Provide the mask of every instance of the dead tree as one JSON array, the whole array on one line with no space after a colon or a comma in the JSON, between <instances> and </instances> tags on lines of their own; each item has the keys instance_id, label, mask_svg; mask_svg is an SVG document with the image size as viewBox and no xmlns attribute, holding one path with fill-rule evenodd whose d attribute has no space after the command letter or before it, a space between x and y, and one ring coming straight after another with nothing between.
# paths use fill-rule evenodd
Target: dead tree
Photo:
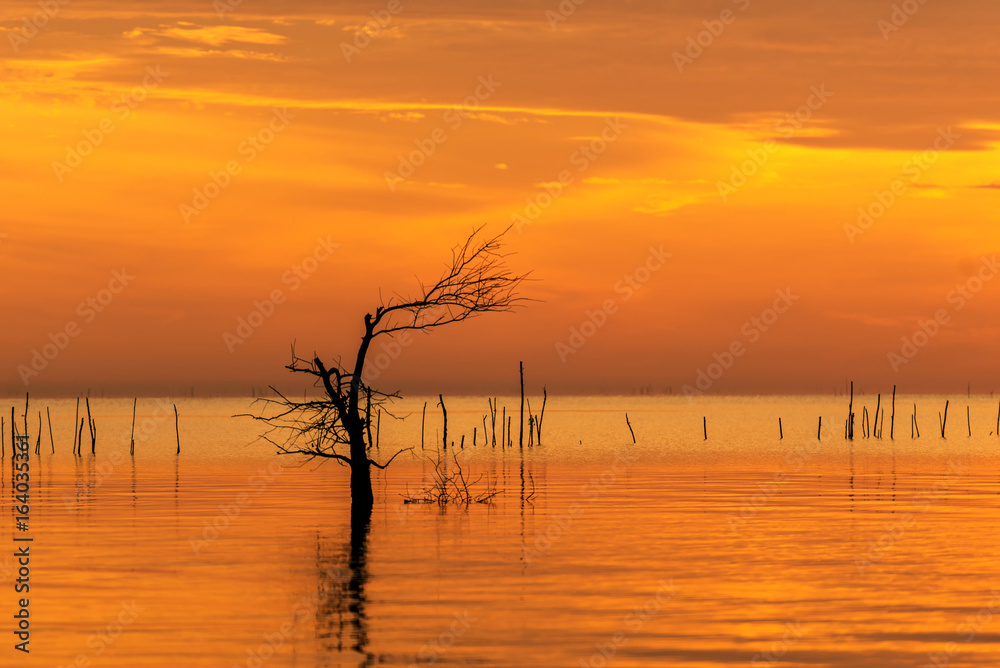
<instances>
[{"instance_id":1,"label":"dead tree","mask_svg":"<svg viewBox=\"0 0 1000 668\"><path fill-rule=\"evenodd\" d=\"M361 342L352 362L345 363L339 358L328 364L315 354L309 359L297 356L293 345L292 360L286 367L290 371L315 377L315 385L323 388L325 394L318 399L298 401L275 390L278 398L257 399L265 404L263 414L250 416L271 426L262 437L274 444L280 453L332 459L351 469L352 508L355 512L370 513L374 502L369 467L385 468L402 450L382 465L369 457L366 429L370 423L372 410L382 410L394 418L387 405L400 396L395 393L385 393L369 387L362 381L368 352L375 339L394 336L409 330L427 331L484 313L509 311L527 299L518 296L518 288L527 276L513 273L508 267L502 246L503 238L510 228L493 237L482 238L478 227L466 240L453 249L451 260L440 279L430 285L421 284L419 294L414 297L397 294L364 316Z\"/></svg>"}]
</instances>

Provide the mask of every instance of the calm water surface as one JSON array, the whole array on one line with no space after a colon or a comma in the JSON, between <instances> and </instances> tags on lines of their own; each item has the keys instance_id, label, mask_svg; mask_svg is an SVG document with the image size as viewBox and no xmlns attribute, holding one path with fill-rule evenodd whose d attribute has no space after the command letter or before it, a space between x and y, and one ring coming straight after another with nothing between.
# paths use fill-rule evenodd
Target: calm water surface
<instances>
[{"instance_id":1,"label":"calm water surface","mask_svg":"<svg viewBox=\"0 0 1000 668\"><path fill-rule=\"evenodd\" d=\"M75 401L33 401L32 413L50 406L57 452L52 455L45 428L40 456L32 457L32 654L14 653L10 621L0 659L4 666L252 667L389 665L528 666L853 666L1000 666L1000 561L998 556L1000 444L996 431L997 403L992 397L952 398L946 439L941 439L937 415L946 397L898 397L893 441L888 409L882 439L843 439L846 400L839 397L747 398L549 398L541 446L518 448L508 449L482 445L486 398L449 399L449 436L464 472L499 490L494 504L455 509L403 503L403 494L419 490L440 449L441 415L428 409L424 451L420 450L420 397L401 402L402 423L382 418L379 455L383 461L402 447L416 447L375 477L376 507L369 526L350 521L346 468L274 455L271 445L254 441L259 425L229 416L248 411L248 400L178 400L182 454L176 457L173 416L154 400L140 400L135 458L127 455L132 400L91 399L98 427L97 455L70 456ZM13 558L1 561L6 620L13 614ZM921 439L910 439L912 403L917 402ZM874 411L875 397L861 397L855 405ZM638 442L633 445L624 419L627 410ZM965 405L971 405L973 436L968 436ZM2 499L10 507L9 471ZM34 444L38 416L28 424ZM512 412L517 399L500 399Z\"/></svg>"}]
</instances>

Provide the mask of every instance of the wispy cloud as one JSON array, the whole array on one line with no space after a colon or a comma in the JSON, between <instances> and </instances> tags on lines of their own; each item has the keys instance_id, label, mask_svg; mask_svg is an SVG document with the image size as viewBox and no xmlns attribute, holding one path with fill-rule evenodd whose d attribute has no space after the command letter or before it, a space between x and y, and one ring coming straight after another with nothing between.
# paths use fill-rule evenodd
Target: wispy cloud
<instances>
[{"instance_id":1,"label":"wispy cloud","mask_svg":"<svg viewBox=\"0 0 1000 668\"><path fill-rule=\"evenodd\" d=\"M285 43L288 39L283 35L269 32L262 29L228 25L216 26L200 26L191 23L181 22L174 25L161 25L156 28L137 28L124 34L131 39L140 39L153 37L166 38L199 43L211 46L220 46L231 42L276 45Z\"/></svg>"}]
</instances>

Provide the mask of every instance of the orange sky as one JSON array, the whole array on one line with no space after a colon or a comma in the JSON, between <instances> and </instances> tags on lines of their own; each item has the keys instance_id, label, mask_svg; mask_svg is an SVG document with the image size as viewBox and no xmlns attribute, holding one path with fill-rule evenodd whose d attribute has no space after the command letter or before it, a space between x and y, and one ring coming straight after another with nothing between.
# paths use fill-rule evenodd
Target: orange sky
<instances>
[{"instance_id":1,"label":"orange sky","mask_svg":"<svg viewBox=\"0 0 1000 668\"><path fill-rule=\"evenodd\" d=\"M1000 288L991 259L999 250L1000 8L966 0L916 3L914 15L894 14L892 2L686 1L468 3L437 0L371 2L143 1L141 13L125 2L5 2L0 10L0 196L0 273L5 311L0 386L10 393L76 393L89 387L123 394L248 392L251 385L295 385L283 368L291 341L329 357L353 353L364 315L383 293L406 292L439 272L451 246L481 223L494 231L522 217L509 242L515 269L534 272L525 294L539 300L516 313L490 316L417 338L379 375L382 387L412 392L515 391L517 360L525 360L531 382L558 392L694 388L699 377L709 392L827 392L853 378L873 391L896 384L908 391L994 390ZM277 290L280 302L242 344L225 337ZM785 289L795 296L781 314L767 312ZM859 207L875 215L858 228Z\"/></svg>"}]
</instances>

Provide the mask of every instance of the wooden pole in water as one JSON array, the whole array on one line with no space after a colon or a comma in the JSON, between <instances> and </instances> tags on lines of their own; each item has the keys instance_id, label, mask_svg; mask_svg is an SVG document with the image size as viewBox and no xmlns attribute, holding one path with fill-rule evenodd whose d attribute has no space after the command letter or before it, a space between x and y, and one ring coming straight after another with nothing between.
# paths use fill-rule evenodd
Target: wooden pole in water
<instances>
[{"instance_id":1,"label":"wooden pole in water","mask_svg":"<svg viewBox=\"0 0 1000 668\"><path fill-rule=\"evenodd\" d=\"M849 440L853 440L854 436L854 431L853 394L853 387L854 383L851 380L850 389L849 414L848 421L849 419L847 432Z\"/></svg>"},{"instance_id":2,"label":"wooden pole in water","mask_svg":"<svg viewBox=\"0 0 1000 668\"><path fill-rule=\"evenodd\" d=\"M543 385L543 404L539 415L536 421L537 437L537 444L541 446L542 436L542 422L544 415L547 399L547 390ZM1000 425L1000 415L998 415L998 425Z\"/></svg>"},{"instance_id":3,"label":"wooden pole in water","mask_svg":"<svg viewBox=\"0 0 1000 668\"><path fill-rule=\"evenodd\" d=\"M447 449L447 413L444 401L443 400L443 396L439 393L439 404L442 409L444 422L443 425L443 446L445 452Z\"/></svg>"},{"instance_id":4,"label":"wooden pole in water","mask_svg":"<svg viewBox=\"0 0 1000 668\"><path fill-rule=\"evenodd\" d=\"M81 416L79 424L78 441L77 457L82 457L82 435L84 424L84 420Z\"/></svg>"},{"instance_id":5,"label":"wooden pole in water","mask_svg":"<svg viewBox=\"0 0 1000 668\"><path fill-rule=\"evenodd\" d=\"M175 426L176 450L176 454L179 455L180 453L179 428L179 416L176 404L173 404L173 407L175 415Z\"/></svg>"},{"instance_id":6,"label":"wooden pole in water","mask_svg":"<svg viewBox=\"0 0 1000 668\"><path fill-rule=\"evenodd\" d=\"M462 434L460 444L460 449L464 449L464 446L465 434Z\"/></svg>"},{"instance_id":7,"label":"wooden pole in water","mask_svg":"<svg viewBox=\"0 0 1000 668\"><path fill-rule=\"evenodd\" d=\"M919 431L919 427L918 422L916 417L917 407L915 403L914 404L913 421L913 425L916 431L916 437L919 438L920 436Z\"/></svg>"},{"instance_id":8,"label":"wooden pole in water","mask_svg":"<svg viewBox=\"0 0 1000 668\"><path fill-rule=\"evenodd\" d=\"M4 418L0 415L0 459L5 458L5 431Z\"/></svg>"},{"instance_id":9,"label":"wooden pole in water","mask_svg":"<svg viewBox=\"0 0 1000 668\"><path fill-rule=\"evenodd\" d=\"M378 409L377 417L376 432L375 446L377 450L379 449L380 437L380 427L381 409Z\"/></svg>"},{"instance_id":10,"label":"wooden pole in water","mask_svg":"<svg viewBox=\"0 0 1000 668\"><path fill-rule=\"evenodd\" d=\"M896 385L893 386L892 405L892 410L890 428L890 439L894 441L894 425L895 403Z\"/></svg>"},{"instance_id":11,"label":"wooden pole in water","mask_svg":"<svg viewBox=\"0 0 1000 668\"><path fill-rule=\"evenodd\" d=\"M484 446L488 445L487 440L487 434L486 417L487 416L483 415L484 437Z\"/></svg>"},{"instance_id":12,"label":"wooden pole in water","mask_svg":"<svg viewBox=\"0 0 1000 668\"><path fill-rule=\"evenodd\" d=\"M74 437L73 452L74 456L78 452L77 431L76 427L79 420L80 400L77 396L76 407L76 415L74 421L74 427L73 435Z\"/></svg>"},{"instance_id":13,"label":"wooden pole in water","mask_svg":"<svg viewBox=\"0 0 1000 668\"><path fill-rule=\"evenodd\" d=\"M523 368L523 361L519 362L520 370L520 419L519 442L519 447L523 448L523 438L524 416L524 391Z\"/></svg>"},{"instance_id":14,"label":"wooden pole in water","mask_svg":"<svg viewBox=\"0 0 1000 668\"><path fill-rule=\"evenodd\" d=\"M821 439L822 418L820 415L818 423L818 428L817 439L821 441Z\"/></svg>"},{"instance_id":15,"label":"wooden pole in water","mask_svg":"<svg viewBox=\"0 0 1000 668\"><path fill-rule=\"evenodd\" d=\"M366 427L368 439L368 447L370 448L374 445L374 441L372 437L371 422L370 418L371 416L371 389L370 387L366 389L367 404L366 402Z\"/></svg>"},{"instance_id":16,"label":"wooden pole in water","mask_svg":"<svg viewBox=\"0 0 1000 668\"><path fill-rule=\"evenodd\" d=\"M512 430L511 426L512 416L507 417L507 429L508 443L508 447L512 448L513 444L512 437Z\"/></svg>"},{"instance_id":17,"label":"wooden pole in water","mask_svg":"<svg viewBox=\"0 0 1000 668\"><path fill-rule=\"evenodd\" d=\"M50 434L50 443L52 454L54 454L54 438L52 430L51 417L48 405L46 408L46 413Z\"/></svg>"},{"instance_id":18,"label":"wooden pole in water","mask_svg":"<svg viewBox=\"0 0 1000 668\"><path fill-rule=\"evenodd\" d=\"M633 440L634 445L636 442L634 432L630 424L628 416L626 411L625 417L626 421L626 422Z\"/></svg>"},{"instance_id":19,"label":"wooden pole in water","mask_svg":"<svg viewBox=\"0 0 1000 668\"><path fill-rule=\"evenodd\" d=\"M946 404L945 406L943 419L941 421L941 432L942 438L945 438L946 425L947 417L947 413L949 404L949 400L946 400Z\"/></svg>"},{"instance_id":20,"label":"wooden pole in water","mask_svg":"<svg viewBox=\"0 0 1000 668\"><path fill-rule=\"evenodd\" d=\"M503 450L506 446L507 441L505 429L508 422L506 415L506 410L505 405L502 409L501 420L501 445Z\"/></svg>"},{"instance_id":21,"label":"wooden pole in water","mask_svg":"<svg viewBox=\"0 0 1000 668\"><path fill-rule=\"evenodd\" d=\"M36 443L35 454L40 456L40 446L42 431L42 416L40 410L38 413L39 420L39 424L38 431L36 438Z\"/></svg>"},{"instance_id":22,"label":"wooden pole in water","mask_svg":"<svg viewBox=\"0 0 1000 668\"><path fill-rule=\"evenodd\" d=\"M778 418L779 426L779 440L783 440L783 436L782 421L780 417Z\"/></svg>"},{"instance_id":23,"label":"wooden pole in water","mask_svg":"<svg viewBox=\"0 0 1000 668\"><path fill-rule=\"evenodd\" d=\"M474 427L473 440L473 446L475 447L477 444L477 427Z\"/></svg>"},{"instance_id":24,"label":"wooden pole in water","mask_svg":"<svg viewBox=\"0 0 1000 668\"><path fill-rule=\"evenodd\" d=\"M967 404L967 418L968 434L970 438L971 436L971 415L970 408Z\"/></svg>"},{"instance_id":25,"label":"wooden pole in water","mask_svg":"<svg viewBox=\"0 0 1000 668\"><path fill-rule=\"evenodd\" d=\"M131 430L130 443L130 455L134 457L134 449L135 445L134 438L134 430L136 417L137 401L137 397L134 398L133 413L133 417Z\"/></svg>"},{"instance_id":26,"label":"wooden pole in water","mask_svg":"<svg viewBox=\"0 0 1000 668\"><path fill-rule=\"evenodd\" d=\"M875 427L873 431L873 436L877 438L881 438L881 435L879 431L879 417L881 408L880 405L880 392L877 396L877 404L875 414Z\"/></svg>"},{"instance_id":27,"label":"wooden pole in water","mask_svg":"<svg viewBox=\"0 0 1000 668\"><path fill-rule=\"evenodd\" d=\"M707 416L703 416L703 424L704 440L707 440Z\"/></svg>"},{"instance_id":28,"label":"wooden pole in water","mask_svg":"<svg viewBox=\"0 0 1000 668\"><path fill-rule=\"evenodd\" d=\"M998 405L997 429L996 433L999 437L1000 435L1000 405Z\"/></svg>"},{"instance_id":29,"label":"wooden pole in water","mask_svg":"<svg viewBox=\"0 0 1000 668\"><path fill-rule=\"evenodd\" d=\"M90 408L89 403L89 397L85 398L87 411L89 428L92 442L92 455L96 453L96 425L92 417Z\"/></svg>"},{"instance_id":30,"label":"wooden pole in water","mask_svg":"<svg viewBox=\"0 0 1000 668\"><path fill-rule=\"evenodd\" d=\"M426 411L427 402L425 401L423 406L421 426L421 449L424 450L424 430Z\"/></svg>"}]
</instances>

